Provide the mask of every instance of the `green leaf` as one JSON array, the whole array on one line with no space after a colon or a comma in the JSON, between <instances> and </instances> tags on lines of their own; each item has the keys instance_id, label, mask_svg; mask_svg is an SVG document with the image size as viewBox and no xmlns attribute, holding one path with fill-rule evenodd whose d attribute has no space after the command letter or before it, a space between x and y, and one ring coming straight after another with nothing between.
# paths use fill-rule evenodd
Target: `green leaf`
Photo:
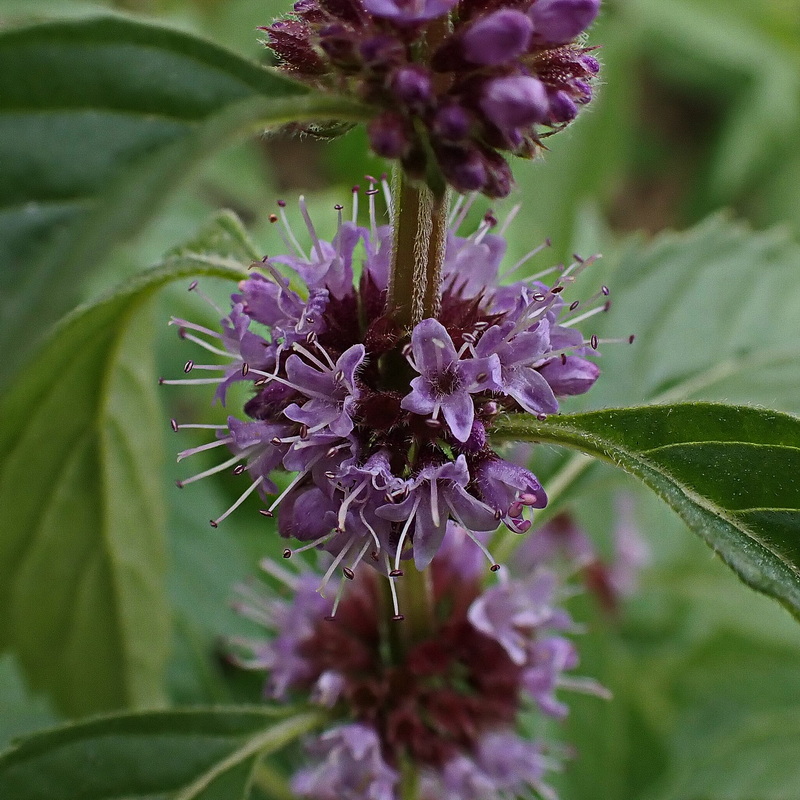
<instances>
[{"instance_id":1,"label":"green leaf","mask_svg":"<svg viewBox=\"0 0 800 800\"><path fill-rule=\"evenodd\" d=\"M0 33L0 251L3 327L0 346L5 354L0 370L7 375L21 362L37 334L78 299L82 277L92 270L116 243L138 230L201 158L237 137L298 119L358 119L364 109L345 99L310 92L307 88L191 35L121 18L109 17L38 25Z\"/></svg>"},{"instance_id":2,"label":"green leaf","mask_svg":"<svg viewBox=\"0 0 800 800\"><path fill-rule=\"evenodd\" d=\"M193 250L174 255L161 267L140 276L120 290L72 313L59 325L36 358L31 360L20 379L0 402L0 506L5 510L0 542L0 645L15 648L32 688L48 690L62 709L73 714L130 706L152 706L162 701L163 672L168 648L169 614L165 599L164 512L162 492L162 430L166 427L155 392L151 319L141 311L156 289L173 280L203 274L235 279L242 276L253 251L231 214L222 214L194 244ZM228 254L220 256L205 249L207 245Z\"/></svg>"},{"instance_id":3,"label":"green leaf","mask_svg":"<svg viewBox=\"0 0 800 800\"><path fill-rule=\"evenodd\" d=\"M565 445L612 463L639 478L671 506L689 527L702 537L747 584L779 600L800 618L800 418L754 408L696 403L609 410L552 417L543 422L529 418L505 418L494 429L495 440L539 441Z\"/></svg>"},{"instance_id":4,"label":"green leaf","mask_svg":"<svg viewBox=\"0 0 800 800\"><path fill-rule=\"evenodd\" d=\"M252 767L259 757L275 751L321 724L326 716L318 711L295 714L292 708L275 709L255 706L248 708L217 708L145 713L97 719L44 732L24 740L0 756L0 796L17 800L146 800L246 800Z\"/></svg>"},{"instance_id":5,"label":"green leaf","mask_svg":"<svg viewBox=\"0 0 800 800\"><path fill-rule=\"evenodd\" d=\"M697 399L762 405L786 411L800 412L800 320L796 311L800 304L800 284L796 279L800 248L782 229L756 233L720 214L683 233L668 233L647 244L631 243L623 252L613 273L601 277L610 285L612 304L609 313L584 322L585 333L606 336L637 335L633 346L608 345L602 348L601 378L585 400L601 407L654 401L669 402ZM581 280L590 283L590 271Z\"/></svg>"}]
</instances>

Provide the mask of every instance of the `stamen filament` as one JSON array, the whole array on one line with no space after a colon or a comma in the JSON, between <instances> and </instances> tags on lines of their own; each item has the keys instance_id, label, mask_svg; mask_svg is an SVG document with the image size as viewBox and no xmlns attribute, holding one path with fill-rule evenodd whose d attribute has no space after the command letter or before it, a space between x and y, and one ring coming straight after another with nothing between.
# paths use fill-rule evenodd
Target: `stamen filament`
<instances>
[{"instance_id":1,"label":"stamen filament","mask_svg":"<svg viewBox=\"0 0 800 800\"><path fill-rule=\"evenodd\" d=\"M250 496L264 480L264 476L259 476L240 496L222 515L211 521L211 525L215 528L244 502L246 498Z\"/></svg>"}]
</instances>

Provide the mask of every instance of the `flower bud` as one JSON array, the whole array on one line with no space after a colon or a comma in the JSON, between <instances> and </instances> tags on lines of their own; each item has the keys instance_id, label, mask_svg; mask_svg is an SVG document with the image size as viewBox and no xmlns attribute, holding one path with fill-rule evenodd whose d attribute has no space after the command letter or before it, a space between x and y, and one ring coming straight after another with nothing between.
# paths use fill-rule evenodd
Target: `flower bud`
<instances>
[{"instance_id":1,"label":"flower bud","mask_svg":"<svg viewBox=\"0 0 800 800\"><path fill-rule=\"evenodd\" d=\"M566 92L559 90L550 95L550 114L552 121L561 123L573 120L578 115L578 107Z\"/></svg>"},{"instance_id":2,"label":"flower bud","mask_svg":"<svg viewBox=\"0 0 800 800\"><path fill-rule=\"evenodd\" d=\"M509 9L501 9L480 19L470 27L464 35L462 43L464 57L473 64L495 65L509 62L524 52L529 45L533 31L533 24L530 18L520 11Z\"/></svg>"},{"instance_id":3,"label":"flower bud","mask_svg":"<svg viewBox=\"0 0 800 800\"><path fill-rule=\"evenodd\" d=\"M397 70L391 78L391 89L401 102L412 109L421 109L429 102L432 96L432 89L430 76L423 67L412 65Z\"/></svg>"},{"instance_id":4,"label":"flower bud","mask_svg":"<svg viewBox=\"0 0 800 800\"><path fill-rule=\"evenodd\" d=\"M587 29L594 20L599 12L600 0L536 0L528 13L533 23L536 38L551 43L564 43L570 41Z\"/></svg>"},{"instance_id":5,"label":"flower bud","mask_svg":"<svg viewBox=\"0 0 800 800\"><path fill-rule=\"evenodd\" d=\"M376 154L388 158L400 158L408 151L410 140L406 122L401 115L393 112L384 112L369 122L367 126L367 131L371 147Z\"/></svg>"},{"instance_id":6,"label":"flower bud","mask_svg":"<svg viewBox=\"0 0 800 800\"><path fill-rule=\"evenodd\" d=\"M503 131L530 126L546 119L549 108L545 87L537 78L521 75L493 79L486 84L479 105L490 122Z\"/></svg>"},{"instance_id":7,"label":"flower bud","mask_svg":"<svg viewBox=\"0 0 800 800\"><path fill-rule=\"evenodd\" d=\"M437 110L432 123L432 128L437 137L445 141L456 142L466 138L469 133L472 121L470 113L462 107L457 105L450 105Z\"/></svg>"}]
</instances>

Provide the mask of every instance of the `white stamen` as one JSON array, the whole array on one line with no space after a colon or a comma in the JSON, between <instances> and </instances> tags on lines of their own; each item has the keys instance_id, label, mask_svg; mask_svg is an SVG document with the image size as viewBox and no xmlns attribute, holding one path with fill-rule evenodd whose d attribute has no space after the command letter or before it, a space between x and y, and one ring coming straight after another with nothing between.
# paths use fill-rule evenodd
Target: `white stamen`
<instances>
[{"instance_id":1,"label":"white stamen","mask_svg":"<svg viewBox=\"0 0 800 800\"><path fill-rule=\"evenodd\" d=\"M199 296L216 312L221 316L225 316L225 312L207 295L199 289L196 280L190 285L189 290L195 293Z\"/></svg>"},{"instance_id":2,"label":"white stamen","mask_svg":"<svg viewBox=\"0 0 800 800\"><path fill-rule=\"evenodd\" d=\"M603 312L607 309L607 303L603 303L603 304L592 309L565 322L559 324L563 327L570 327L591 317Z\"/></svg>"},{"instance_id":3,"label":"white stamen","mask_svg":"<svg viewBox=\"0 0 800 800\"><path fill-rule=\"evenodd\" d=\"M324 256L322 250L320 241L309 214L305 201L305 197L301 195L299 198L299 204L300 210L306 224L307 229L312 239L314 249L316 252L320 262L324 260Z\"/></svg>"},{"instance_id":4,"label":"white stamen","mask_svg":"<svg viewBox=\"0 0 800 800\"><path fill-rule=\"evenodd\" d=\"M299 576L291 573L287 570L280 566L270 559L265 558L260 563L261 569L289 588L291 590L296 592L299 587Z\"/></svg>"},{"instance_id":5,"label":"white stamen","mask_svg":"<svg viewBox=\"0 0 800 800\"><path fill-rule=\"evenodd\" d=\"M390 576L388 579L389 580L390 590L392 597L393 608L395 617L400 617L398 598L394 578ZM390 571L390 561L388 555L385 555L385 567L387 571L387 575Z\"/></svg>"},{"instance_id":6,"label":"white stamen","mask_svg":"<svg viewBox=\"0 0 800 800\"><path fill-rule=\"evenodd\" d=\"M395 559L395 570L399 570L399 566L403 549L408 533L411 524L416 514L421 498L418 497L414 504L411 512L402 530L398 544Z\"/></svg>"},{"instance_id":7,"label":"white stamen","mask_svg":"<svg viewBox=\"0 0 800 800\"><path fill-rule=\"evenodd\" d=\"M288 242L284 236L281 237L290 249L292 246L304 261L309 262L310 260L298 241L290 225L287 218L284 205L279 204L279 213L283 227L289 239Z\"/></svg>"},{"instance_id":8,"label":"white stamen","mask_svg":"<svg viewBox=\"0 0 800 800\"><path fill-rule=\"evenodd\" d=\"M232 436L228 436L196 447L184 450L178 453L176 460L179 462L186 458L196 454L202 452L226 445L234 441Z\"/></svg>"},{"instance_id":9,"label":"white stamen","mask_svg":"<svg viewBox=\"0 0 800 800\"><path fill-rule=\"evenodd\" d=\"M221 384L226 380L223 376L219 378L197 379L159 379L159 385L204 385Z\"/></svg>"},{"instance_id":10,"label":"white stamen","mask_svg":"<svg viewBox=\"0 0 800 800\"><path fill-rule=\"evenodd\" d=\"M228 430L228 426L226 425L209 424L191 423L192 424L184 423L176 424L177 430L192 429L219 430Z\"/></svg>"},{"instance_id":11,"label":"white stamen","mask_svg":"<svg viewBox=\"0 0 800 800\"><path fill-rule=\"evenodd\" d=\"M335 570L341 562L350 551L350 544L347 544L336 556L323 577L317 592L324 597L324 593L328 583Z\"/></svg>"},{"instance_id":12,"label":"white stamen","mask_svg":"<svg viewBox=\"0 0 800 800\"><path fill-rule=\"evenodd\" d=\"M511 210L502 224L497 235L504 236L508 228L514 220L518 214L523 204L517 203Z\"/></svg>"},{"instance_id":13,"label":"white stamen","mask_svg":"<svg viewBox=\"0 0 800 800\"><path fill-rule=\"evenodd\" d=\"M263 476L261 476L251 484L229 508L221 515L214 520L212 520L212 527L216 527L243 503L247 497L249 497L264 480Z\"/></svg>"},{"instance_id":14,"label":"white stamen","mask_svg":"<svg viewBox=\"0 0 800 800\"><path fill-rule=\"evenodd\" d=\"M254 448L250 448L241 453L232 457L226 461L210 469L179 482L179 486L185 486L189 484L218 473L234 465L251 453Z\"/></svg>"}]
</instances>

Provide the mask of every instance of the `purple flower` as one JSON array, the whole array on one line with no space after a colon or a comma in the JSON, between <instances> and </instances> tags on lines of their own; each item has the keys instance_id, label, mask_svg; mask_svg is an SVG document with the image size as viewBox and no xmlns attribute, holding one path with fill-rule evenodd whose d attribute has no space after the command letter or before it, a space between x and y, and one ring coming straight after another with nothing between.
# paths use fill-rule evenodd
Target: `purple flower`
<instances>
[{"instance_id":1,"label":"purple flower","mask_svg":"<svg viewBox=\"0 0 800 800\"><path fill-rule=\"evenodd\" d=\"M483 358L460 359L450 336L442 324L434 319L426 319L416 325L412 333L411 344L415 368L421 375L411 381L412 391L404 397L401 404L402 408L416 414L429 415L435 421L441 412L453 436L459 441L465 442L471 433L474 416L474 407L470 394L496 388L500 364L497 357L493 355Z\"/></svg>"},{"instance_id":2,"label":"purple flower","mask_svg":"<svg viewBox=\"0 0 800 800\"><path fill-rule=\"evenodd\" d=\"M364 345L356 344L346 350L333 365L327 366L320 362L313 366L305 362L296 354L289 357L286 363L286 372L290 383L310 399L300 405L293 403L285 409L284 413L289 419L307 426L311 432L327 427L333 433L341 437L347 436L353 429L351 413L359 392L355 383L355 373L364 361L365 353Z\"/></svg>"},{"instance_id":3,"label":"purple flower","mask_svg":"<svg viewBox=\"0 0 800 800\"><path fill-rule=\"evenodd\" d=\"M547 362L538 369L539 374L545 379L556 396L567 396L583 394L589 390L599 376L599 369L596 364L578 356L565 356Z\"/></svg>"},{"instance_id":4,"label":"purple flower","mask_svg":"<svg viewBox=\"0 0 800 800\"><path fill-rule=\"evenodd\" d=\"M507 792L515 796L523 792L529 786L534 788L543 798L548 796L547 788L542 783L542 778L545 771L547 762L542 753L542 748L540 744L525 740L510 731L499 730L487 733L479 741L476 759L477 763L494 784L495 792Z\"/></svg>"},{"instance_id":5,"label":"purple flower","mask_svg":"<svg viewBox=\"0 0 800 800\"><path fill-rule=\"evenodd\" d=\"M386 764L382 757L378 735L371 726L360 723L350 723L327 731L312 742L311 751L324 759L319 765L300 770L292 779L291 788L298 795L309 800L395 800L394 788L399 779L398 773Z\"/></svg>"},{"instance_id":6,"label":"purple flower","mask_svg":"<svg viewBox=\"0 0 800 800\"><path fill-rule=\"evenodd\" d=\"M270 677L265 691L274 699L284 699L290 690L305 687L314 676L314 665L303 655L301 647L313 634L320 619L330 612L331 603L319 594L317 577L308 572L291 579L292 600L284 601L260 593L245 585L238 587L240 599L236 604L237 611L257 622L274 630L275 634L271 640L249 645L250 653L249 658L236 658L237 663L251 669L267 670ZM246 648L249 644L244 640L235 640L234 643Z\"/></svg>"},{"instance_id":7,"label":"purple flower","mask_svg":"<svg viewBox=\"0 0 800 800\"><path fill-rule=\"evenodd\" d=\"M499 390L515 399L523 409L533 414L554 413L558 410L558 403L550 385L534 366L544 360L551 349L550 328L546 320L541 320L532 329L516 332L518 327L512 321L493 326L485 332L474 349L478 358L496 355L501 365L501 375L498 381Z\"/></svg>"},{"instance_id":8,"label":"purple flower","mask_svg":"<svg viewBox=\"0 0 800 800\"><path fill-rule=\"evenodd\" d=\"M528 654L528 644L531 634L535 629L548 627L563 621L563 617L555 611L555 594L557 583L555 576L547 572L540 572L525 581L507 581L487 590L470 607L468 617L473 626L502 645L512 660L519 665L525 664Z\"/></svg>"},{"instance_id":9,"label":"purple flower","mask_svg":"<svg viewBox=\"0 0 800 800\"><path fill-rule=\"evenodd\" d=\"M413 539L415 564L419 570L428 566L438 550L444 537L448 520L450 516L463 527L473 531L491 531L498 525L494 511L467 492L465 488L469 482L469 474L465 457L461 454L455 462L426 467L409 483L407 496L399 503L382 505L377 511L378 516L404 524L402 537L406 536L412 523L414 527ZM402 549L403 542L402 538L398 548L398 556Z\"/></svg>"},{"instance_id":10,"label":"purple flower","mask_svg":"<svg viewBox=\"0 0 800 800\"><path fill-rule=\"evenodd\" d=\"M550 43L563 43L573 39L589 27L599 12L600 0L536 0L528 12L533 22L536 37Z\"/></svg>"},{"instance_id":11,"label":"purple flower","mask_svg":"<svg viewBox=\"0 0 800 800\"><path fill-rule=\"evenodd\" d=\"M491 79L485 86L480 101L480 106L488 119L502 131L528 127L547 118L549 107L546 89L543 83L536 78L522 75Z\"/></svg>"},{"instance_id":12,"label":"purple flower","mask_svg":"<svg viewBox=\"0 0 800 800\"><path fill-rule=\"evenodd\" d=\"M555 690L559 687L562 673L575 668L578 663L577 652L572 642L562 637L550 637L531 643L527 656L527 663L522 675L522 682L527 692L536 702L542 712L557 719L563 719L568 713L568 706L555 698Z\"/></svg>"},{"instance_id":13,"label":"purple flower","mask_svg":"<svg viewBox=\"0 0 800 800\"><path fill-rule=\"evenodd\" d=\"M474 478L484 502L500 514L507 526L516 532L523 533L530 528L531 522L522 518L523 507L544 508L547 503L547 496L538 480L529 470L493 455L481 461L474 473Z\"/></svg>"},{"instance_id":14,"label":"purple flower","mask_svg":"<svg viewBox=\"0 0 800 800\"><path fill-rule=\"evenodd\" d=\"M369 13L379 17L389 19L399 24L408 25L429 20L447 14L456 4L458 0L362 0L364 6Z\"/></svg>"},{"instance_id":15,"label":"purple flower","mask_svg":"<svg viewBox=\"0 0 800 800\"><path fill-rule=\"evenodd\" d=\"M225 406L228 388L231 384L245 378L244 365L257 369L269 369L275 362L274 349L260 336L249 330L251 319L244 311L242 305L237 303L233 307L229 316L221 321L222 337L225 348L235 360L225 370L225 380L219 384L214 398Z\"/></svg>"},{"instance_id":16,"label":"purple flower","mask_svg":"<svg viewBox=\"0 0 800 800\"><path fill-rule=\"evenodd\" d=\"M515 59L527 49L533 30L533 24L529 16L519 11L511 9L501 9L478 19L463 35L463 51L466 59L476 64L495 65L506 63Z\"/></svg>"}]
</instances>

